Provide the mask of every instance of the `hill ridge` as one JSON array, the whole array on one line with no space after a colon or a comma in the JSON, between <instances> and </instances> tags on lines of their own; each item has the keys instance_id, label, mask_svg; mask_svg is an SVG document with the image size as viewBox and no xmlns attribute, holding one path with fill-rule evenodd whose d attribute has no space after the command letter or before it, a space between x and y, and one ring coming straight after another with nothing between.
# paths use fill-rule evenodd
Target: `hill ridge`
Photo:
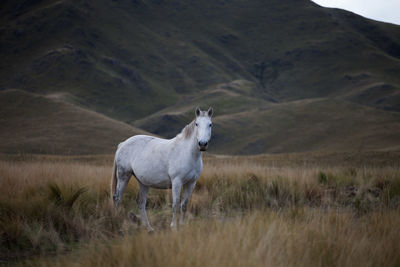
<instances>
[{"instance_id":1,"label":"hill ridge","mask_svg":"<svg viewBox=\"0 0 400 267\"><path fill-rule=\"evenodd\" d=\"M150 134L150 133L132 126L97 113L93 111L82 108L58 99L51 98L17 89L11 89L0 92L0 103L1 107L0 118L0 138L2 141L0 144L0 151L8 153L71 154L102 154L111 153L116 150L118 144L134 134Z\"/></svg>"}]
</instances>

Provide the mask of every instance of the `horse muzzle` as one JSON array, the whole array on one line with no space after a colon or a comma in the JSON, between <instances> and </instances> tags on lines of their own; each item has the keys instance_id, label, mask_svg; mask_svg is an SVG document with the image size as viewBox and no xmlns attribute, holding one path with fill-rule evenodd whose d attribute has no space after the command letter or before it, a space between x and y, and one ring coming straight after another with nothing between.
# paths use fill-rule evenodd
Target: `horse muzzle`
<instances>
[{"instance_id":1,"label":"horse muzzle","mask_svg":"<svg viewBox=\"0 0 400 267\"><path fill-rule=\"evenodd\" d=\"M198 143L200 151L206 151L208 146L208 142L201 142L201 141Z\"/></svg>"}]
</instances>

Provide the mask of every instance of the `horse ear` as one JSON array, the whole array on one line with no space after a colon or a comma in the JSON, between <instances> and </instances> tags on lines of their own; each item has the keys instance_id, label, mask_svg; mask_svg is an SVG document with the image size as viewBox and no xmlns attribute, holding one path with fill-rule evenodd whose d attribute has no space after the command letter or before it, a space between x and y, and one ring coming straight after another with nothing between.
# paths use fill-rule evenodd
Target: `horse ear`
<instances>
[{"instance_id":1,"label":"horse ear","mask_svg":"<svg viewBox=\"0 0 400 267\"><path fill-rule=\"evenodd\" d=\"M196 117L200 116L201 112L200 108L198 107L196 107L195 113Z\"/></svg>"},{"instance_id":2,"label":"horse ear","mask_svg":"<svg viewBox=\"0 0 400 267\"><path fill-rule=\"evenodd\" d=\"M213 108L211 107L210 106L207 112L208 116L211 117L212 117L213 113Z\"/></svg>"}]
</instances>

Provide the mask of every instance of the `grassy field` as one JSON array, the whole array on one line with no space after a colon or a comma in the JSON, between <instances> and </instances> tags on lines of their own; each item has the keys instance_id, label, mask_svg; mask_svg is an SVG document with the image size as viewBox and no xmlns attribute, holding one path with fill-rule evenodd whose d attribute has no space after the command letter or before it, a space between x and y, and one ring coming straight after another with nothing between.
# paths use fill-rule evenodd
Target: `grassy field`
<instances>
[{"instance_id":1,"label":"grassy field","mask_svg":"<svg viewBox=\"0 0 400 267\"><path fill-rule=\"evenodd\" d=\"M147 207L149 218L156 231L151 235L128 219L127 213L132 209L136 212L135 201L138 184L133 179L127 188L121 211L115 215L109 201L109 182L111 171L112 155L71 157L61 156L1 155L0 163L0 264L59 266L205 266L396 266L400 264L399 226L400 222L400 158L397 152L366 152L361 154L337 153L303 153L241 157L221 156L206 156L204 169L191 199L189 221L176 231L169 230L171 197L170 190L151 190Z\"/></svg>"}]
</instances>

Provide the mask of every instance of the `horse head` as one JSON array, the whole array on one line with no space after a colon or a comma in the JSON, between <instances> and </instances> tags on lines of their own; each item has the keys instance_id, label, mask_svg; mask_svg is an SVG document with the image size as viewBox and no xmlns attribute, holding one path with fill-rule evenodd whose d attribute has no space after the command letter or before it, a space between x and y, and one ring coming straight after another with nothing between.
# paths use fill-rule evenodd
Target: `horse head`
<instances>
[{"instance_id":1,"label":"horse head","mask_svg":"<svg viewBox=\"0 0 400 267\"><path fill-rule=\"evenodd\" d=\"M195 122L196 134L197 142L200 151L206 151L211 137L212 122L211 119L213 113L213 109L211 107L206 111L201 111L199 107L197 107L195 111L196 117Z\"/></svg>"}]
</instances>

